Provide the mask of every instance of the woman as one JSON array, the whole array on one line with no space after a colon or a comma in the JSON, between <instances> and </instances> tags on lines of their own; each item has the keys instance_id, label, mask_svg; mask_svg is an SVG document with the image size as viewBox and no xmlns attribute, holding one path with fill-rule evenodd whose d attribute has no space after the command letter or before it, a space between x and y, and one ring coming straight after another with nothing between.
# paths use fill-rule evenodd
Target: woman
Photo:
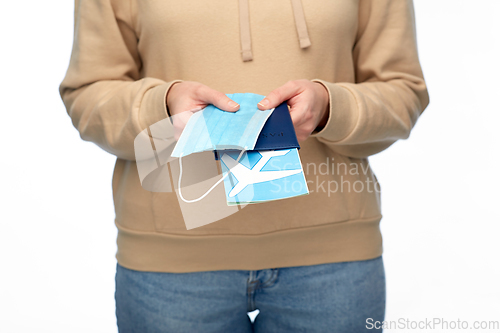
<instances>
[{"instance_id":1,"label":"woman","mask_svg":"<svg viewBox=\"0 0 500 333\"><path fill-rule=\"evenodd\" d=\"M417 54L413 5L411 0L353 0L201 1L77 0L75 6L75 37L69 68L59 90L72 121L84 140L92 141L117 157L113 180L113 192L118 232L116 288L117 321L120 332L222 332L269 331L346 332L377 331L370 324L384 319L385 281L382 256L380 196L377 179L369 167L368 157L385 149L399 139L407 138L417 119L430 102ZM212 104L227 112L236 112L240 107L225 94L249 91L266 97L257 105L262 111L287 102L301 148L300 155L310 195L248 206L213 223L187 230L184 221L186 213L175 192L150 192L140 186L133 139L164 119ZM247 311L260 310L254 324L248 319Z\"/></svg>"}]
</instances>

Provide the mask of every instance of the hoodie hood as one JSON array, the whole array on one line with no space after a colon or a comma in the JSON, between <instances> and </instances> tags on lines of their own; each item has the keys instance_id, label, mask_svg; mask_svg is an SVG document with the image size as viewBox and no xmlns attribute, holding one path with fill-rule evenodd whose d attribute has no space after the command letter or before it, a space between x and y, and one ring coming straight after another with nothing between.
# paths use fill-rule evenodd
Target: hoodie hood
<instances>
[{"instance_id":1,"label":"hoodie hood","mask_svg":"<svg viewBox=\"0 0 500 333\"><path fill-rule=\"evenodd\" d=\"M249 7L248 0L239 0L239 14L240 30L241 52L243 61L251 61L253 58L252 49L250 28ZM308 48L311 44L306 24L305 17L302 5L301 0L290 0L294 16L294 20L299 41L300 48Z\"/></svg>"}]
</instances>

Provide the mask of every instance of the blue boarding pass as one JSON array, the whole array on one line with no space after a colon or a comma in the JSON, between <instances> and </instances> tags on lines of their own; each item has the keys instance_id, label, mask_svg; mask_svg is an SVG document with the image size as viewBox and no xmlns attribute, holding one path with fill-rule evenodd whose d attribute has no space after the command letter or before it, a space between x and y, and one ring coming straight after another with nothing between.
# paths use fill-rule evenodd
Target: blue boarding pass
<instances>
[{"instance_id":1,"label":"blue boarding pass","mask_svg":"<svg viewBox=\"0 0 500 333\"><path fill-rule=\"evenodd\" d=\"M254 150L244 152L239 161L238 158L240 151L232 150L225 150L217 151L221 161L222 170L224 178L224 185L228 205L251 204L283 199L309 194L307 185L297 148L291 149L282 149L258 151Z\"/></svg>"}]
</instances>

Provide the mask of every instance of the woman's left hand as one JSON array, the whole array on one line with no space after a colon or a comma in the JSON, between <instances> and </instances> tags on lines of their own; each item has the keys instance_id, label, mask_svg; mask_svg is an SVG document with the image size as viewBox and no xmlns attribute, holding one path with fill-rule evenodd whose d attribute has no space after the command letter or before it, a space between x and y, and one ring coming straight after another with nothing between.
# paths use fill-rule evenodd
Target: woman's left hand
<instances>
[{"instance_id":1,"label":"woman's left hand","mask_svg":"<svg viewBox=\"0 0 500 333\"><path fill-rule=\"evenodd\" d=\"M296 133L299 142L306 140L309 136L316 128L325 126L327 122L329 113L329 97L328 92L322 84L305 79L289 81L285 84L269 93L258 105L260 110L270 109L276 107L286 100L290 108L290 114Z\"/></svg>"}]
</instances>

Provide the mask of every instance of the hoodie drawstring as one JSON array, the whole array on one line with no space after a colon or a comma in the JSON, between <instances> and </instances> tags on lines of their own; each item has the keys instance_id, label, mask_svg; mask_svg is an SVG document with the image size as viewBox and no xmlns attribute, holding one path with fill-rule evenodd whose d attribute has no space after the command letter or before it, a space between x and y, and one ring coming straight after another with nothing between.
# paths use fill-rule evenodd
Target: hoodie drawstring
<instances>
[{"instance_id":1,"label":"hoodie drawstring","mask_svg":"<svg viewBox=\"0 0 500 333\"><path fill-rule=\"evenodd\" d=\"M239 0L239 12L240 30L241 52L243 61L251 61L253 58L251 43L249 12L249 7L248 0ZM294 20L299 40L299 44L301 48L306 48L311 45L301 0L291 0L292 9L294 14Z\"/></svg>"},{"instance_id":2,"label":"hoodie drawstring","mask_svg":"<svg viewBox=\"0 0 500 333\"><path fill-rule=\"evenodd\" d=\"M306 24L306 22L302 5L301 0L291 0L292 7L294 14L295 19L295 23L299 39L300 47L305 48L309 47L311 44Z\"/></svg>"},{"instance_id":3,"label":"hoodie drawstring","mask_svg":"<svg viewBox=\"0 0 500 333\"><path fill-rule=\"evenodd\" d=\"M253 58L251 46L250 23L249 18L249 11L248 0L239 0L239 10L240 32L241 49L242 57L242 61L251 61Z\"/></svg>"}]
</instances>

